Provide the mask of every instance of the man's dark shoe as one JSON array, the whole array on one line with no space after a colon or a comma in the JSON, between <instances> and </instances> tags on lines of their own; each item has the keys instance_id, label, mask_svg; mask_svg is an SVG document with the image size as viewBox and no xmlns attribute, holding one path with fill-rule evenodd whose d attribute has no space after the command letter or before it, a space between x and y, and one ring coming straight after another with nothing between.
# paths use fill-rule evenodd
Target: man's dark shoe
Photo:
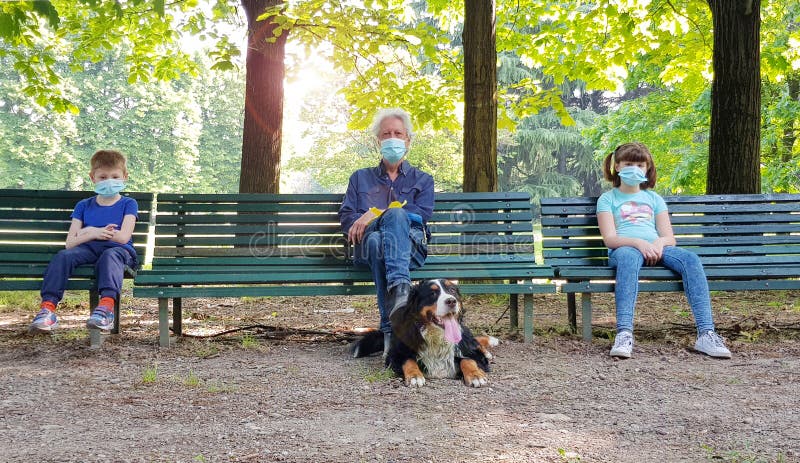
<instances>
[{"instance_id":1,"label":"man's dark shoe","mask_svg":"<svg viewBox=\"0 0 800 463\"><path fill-rule=\"evenodd\" d=\"M389 292L388 304L387 304L390 309L390 315L396 310L400 307L404 306L408 301L409 296L410 292L410 285L406 283L402 283L393 287Z\"/></svg>"},{"instance_id":2,"label":"man's dark shoe","mask_svg":"<svg viewBox=\"0 0 800 463\"><path fill-rule=\"evenodd\" d=\"M391 342L391 338L392 334L389 332L384 332L383 335L384 344L382 356L384 360L387 358L390 348Z\"/></svg>"}]
</instances>

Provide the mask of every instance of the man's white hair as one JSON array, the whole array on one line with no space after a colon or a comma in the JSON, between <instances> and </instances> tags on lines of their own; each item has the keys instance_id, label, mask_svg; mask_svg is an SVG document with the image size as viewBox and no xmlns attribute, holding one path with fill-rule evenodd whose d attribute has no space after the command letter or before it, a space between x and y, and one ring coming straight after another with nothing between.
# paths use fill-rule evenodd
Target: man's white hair
<instances>
[{"instance_id":1,"label":"man's white hair","mask_svg":"<svg viewBox=\"0 0 800 463\"><path fill-rule=\"evenodd\" d=\"M410 116L406 111L398 108L390 108L388 109L383 109L378 112L374 118L371 127L371 131L376 139L378 139L380 135L380 126L383 121L388 118L396 118L402 121L408 135L409 139L413 138L413 131Z\"/></svg>"}]
</instances>

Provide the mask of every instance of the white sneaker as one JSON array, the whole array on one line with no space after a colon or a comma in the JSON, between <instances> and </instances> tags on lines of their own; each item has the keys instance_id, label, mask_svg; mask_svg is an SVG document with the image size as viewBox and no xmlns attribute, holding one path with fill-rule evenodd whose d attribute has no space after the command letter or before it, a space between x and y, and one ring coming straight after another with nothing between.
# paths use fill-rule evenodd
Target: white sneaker
<instances>
[{"instance_id":1,"label":"white sneaker","mask_svg":"<svg viewBox=\"0 0 800 463\"><path fill-rule=\"evenodd\" d=\"M631 358L633 347L633 336L631 332L627 331L622 331L616 334L614 345L610 352L610 356L621 358Z\"/></svg>"},{"instance_id":2,"label":"white sneaker","mask_svg":"<svg viewBox=\"0 0 800 463\"><path fill-rule=\"evenodd\" d=\"M730 359L732 355L730 351L726 347L723 340L716 332L710 330L699 335L694 347L696 351L709 355L710 357Z\"/></svg>"}]
</instances>

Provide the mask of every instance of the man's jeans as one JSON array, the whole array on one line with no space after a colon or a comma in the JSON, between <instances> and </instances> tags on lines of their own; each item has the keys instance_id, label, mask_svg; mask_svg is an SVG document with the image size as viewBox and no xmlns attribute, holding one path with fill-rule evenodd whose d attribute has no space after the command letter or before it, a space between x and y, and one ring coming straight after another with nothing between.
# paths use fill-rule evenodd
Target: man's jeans
<instances>
[{"instance_id":1,"label":"man's jeans","mask_svg":"<svg viewBox=\"0 0 800 463\"><path fill-rule=\"evenodd\" d=\"M682 277L685 294L693 314L697 328L699 333L714 329L709 290L706 276L699 257L692 252L675 246L664 247L660 264L679 273ZM624 246L610 251L609 256L609 265L616 269L615 300L616 304L617 332L624 331L633 331L634 308L636 303L638 292L638 280L639 272L644 263L644 258L641 252L633 247Z\"/></svg>"},{"instance_id":2,"label":"man's jeans","mask_svg":"<svg viewBox=\"0 0 800 463\"><path fill-rule=\"evenodd\" d=\"M416 224L412 225L407 213L401 208L390 208L368 226L360 243L354 247L354 261L357 265L370 266L376 288L380 319L380 330L386 333L391 332L388 309L385 304L389 289L400 284L411 284L410 270L421 267L427 255L427 246L424 230Z\"/></svg>"},{"instance_id":3,"label":"man's jeans","mask_svg":"<svg viewBox=\"0 0 800 463\"><path fill-rule=\"evenodd\" d=\"M111 297L116 299L121 291L124 274L126 266L132 268L136 267L136 260L126 248L103 241L96 240L81 244L72 248L59 251L51 260L44 274L41 295L42 301L49 301L56 305L61 300L69 278L77 266L94 263L99 297Z\"/></svg>"}]
</instances>

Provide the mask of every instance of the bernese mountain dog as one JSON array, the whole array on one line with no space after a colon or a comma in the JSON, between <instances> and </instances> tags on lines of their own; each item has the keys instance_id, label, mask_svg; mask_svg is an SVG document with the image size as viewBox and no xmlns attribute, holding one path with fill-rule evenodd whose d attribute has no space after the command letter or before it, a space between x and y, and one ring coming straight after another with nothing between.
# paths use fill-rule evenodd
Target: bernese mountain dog
<instances>
[{"instance_id":1,"label":"bernese mountain dog","mask_svg":"<svg viewBox=\"0 0 800 463\"><path fill-rule=\"evenodd\" d=\"M418 283L412 287L407 304L396 309L390 316L393 332L386 362L398 376L402 376L407 386L422 387L428 378L462 378L466 386L481 387L488 384L489 361L492 357L487 348L498 344L497 338L485 336L475 337L463 323L464 308L457 285L453 282L443 279L433 279ZM351 350L355 358L364 357L383 350L383 332L373 330L354 343Z\"/></svg>"}]
</instances>

